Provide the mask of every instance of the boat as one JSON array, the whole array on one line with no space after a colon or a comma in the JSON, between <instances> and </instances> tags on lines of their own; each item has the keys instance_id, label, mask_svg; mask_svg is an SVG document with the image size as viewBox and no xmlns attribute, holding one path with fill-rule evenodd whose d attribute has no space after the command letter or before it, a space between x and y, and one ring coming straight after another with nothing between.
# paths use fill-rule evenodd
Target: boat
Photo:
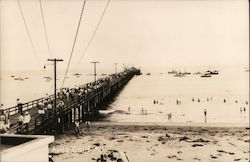
<instances>
[{"instance_id":1,"label":"boat","mask_svg":"<svg viewBox=\"0 0 250 162\"><path fill-rule=\"evenodd\" d=\"M25 77L24 79L29 79L29 77Z\"/></svg>"},{"instance_id":2,"label":"boat","mask_svg":"<svg viewBox=\"0 0 250 162\"><path fill-rule=\"evenodd\" d=\"M175 74L179 73L175 70L171 70L173 71L169 71L168 74Z\"/></svg>"},{"instance_id":3,"label":"boat","mask_svg":"<svg viewBox=\"0 0 250 162\"><path fill-rule=\"evenodd\" d=\"M218 75L219 73L220 72L216 70L212 71L209 70L205 72L211 75Z\"/></svg>"},{"instance_id":4,"label":"boat","mask_svg":"<svg viewBox=\"0 0 250 162\"><path fill-rule=\"evenodd\" d=\"M77 76L82 75L78 73L75 73L72 75Z\"/></svg>"},{"instance_id":5,"label":"boat","mask_svg":"<svg viewBox=\"0 0 250 162\"><path fill-rule=\"evenodd\" d=\"M177 73L173 76L176 77L185 77L185 74L180 72L178 73Z\"/></svg>"},{"instance_id":6,"label":"boat","mask_svg":"<svg viewBox=\"0 0 250 162\"><path fill-rule=\"evenodd\" d=\"M16 76L12 75L11 77L14 78Z\"/></svg>"},{"instance_id":7,"label":"boat","mask_svg":"<svg viewBox=\"0 0 250 162\"><path fill-rule=\"evenodd\" d=\"M43 78L47 79L53 79L51 77L47 76Z\"/></svg>"},{"instance_id":8,"label":"boat","mask_svg":"<svg viewBox=\"0 0 250 162\"><path fill-rule=\"evenodd\" d=\"M199 77L211 77L211 74L207 73L204 74Z\"/></svg>"},{"instance_id":9,"label":"boat","mask_svg":"<svg viewBox=\"0 0 250 162\"><path fill-rule=\"evenodd\" d=\"M151 73L146 73L146 75L151 75Z\"/></svg>"},{"instance_id":10,"label":"boat","mask_svg":"<svg viewBox=\"0 0 250 162\"><path fill-rule=\"evenodd\" d=\"M192 73L188 72L185 72L182 74L186 75L190 75Z\"/></svg>"},{"instance_id":11,"label":"boat","mask_svg":"<svg viewBox=\"0 0 250 162\"><path fill-rule=\"evenodd\" d=\"M16 80L24 81L24 79L20 77L16 78L13 79Z\"/></svg>"}]
</instances>

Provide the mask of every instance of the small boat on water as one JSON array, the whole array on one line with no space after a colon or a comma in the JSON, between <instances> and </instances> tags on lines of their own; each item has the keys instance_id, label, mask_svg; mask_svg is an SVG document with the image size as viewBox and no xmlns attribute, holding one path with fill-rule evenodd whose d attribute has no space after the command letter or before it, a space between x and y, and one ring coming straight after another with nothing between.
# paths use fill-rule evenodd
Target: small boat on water
<instances>
[{"instance_id":1,"label":"small boat on water","mask_svg":"<svg viewBox=\"0 0 250 162\"><path fill-rule=\"evenodd\" d=\"M14 78L16 76L12 75L11 77Z\"/></svg>"},{"instance_id":2,"label":"small boat on water","mask_svg":"<svg viewBox=\"0 0 250 162\"><path fill-rule=\"evenodd\" d=\"M15 80L24 81L24 79L20 77L16 78L13 79Z\"/></svg>"},{"instance_id":3,"label":"small boat on water","mask_svg":"<svg viewBox=\"0 0 250 162\"><path fill-rule=\"evenodd\" d=\"M175 74L179 73L175 70L171 70L173 71L169 71L168 74Z\"/></svg>"},{"instance_id":4,"label":"small boat on water","mask_svg":"<svg viewBox=\"0 0 250 162\"><path fill-rule=\"evenodd\" d=\"M199 77L211 77L211 74L207 73L204 74Z\"/></svg>"},{"instance_id":5,"label":"small boat on water","mask_svg":"<svg viewBox=\"0 0 250 162\"><path fill-rule=\"evenodd\" d=\"M188 72L185 71L183 74L186 75L190 75L192 73Z\"/></svg>"},{"instance_id":6,"label":"small boat on water","mask_svg":"<svg viewBox=\"0 0 250 162\"><path fill-rule=\"evenodd\" d=\"M218 75L219 73L220 72L216 70L212 71L209 70L205 72L211 75Z\"/></svg>"},{"instance_id":7,"label":"small boat on water","mask_svg":"<svg viewBox=\"0 0 250 162\"><path fill-rule=\"evenodd\" d=\"M146 75L151 75L151 73L146 73Z\"/></svg>"},{"instance_id":8,"label":"small boat on water","mask_svg":"<svg viewBox=\"0 0 250 162\"><path fill-rule=\"evenodd\" d=\"M51 77L47 76L43 78L47 79L53 79Z\"/></svg>"},{"instance_id":9,"label":"small boat on water","mask_svg":"<svg viewBox=\"0 0 250 162\"><path fill-rule=\"evenodd\" d=\"M29 77L25 77L24 79L29 79Z\"/></svg>"},{"instance_id":10,"label":"small boat on water","mask_svg":"<svg viewBox=\"0 0 250 162\"><path fill-rule=\"evenodd\" d=\"M180 72L178 73L177 73L173 76L176 77L185 77L187 75L185 74Z\"/></svg>"},{"instance_id":11,"label":"small boat on water","mask_svg":"<svg viewBox=\"0 0 250 162\"><path fill-rule=\"evenodd\" d=\"M82 75L78 73L75 73L72 75L77 76Z\"/></svg>"}]
</instances>

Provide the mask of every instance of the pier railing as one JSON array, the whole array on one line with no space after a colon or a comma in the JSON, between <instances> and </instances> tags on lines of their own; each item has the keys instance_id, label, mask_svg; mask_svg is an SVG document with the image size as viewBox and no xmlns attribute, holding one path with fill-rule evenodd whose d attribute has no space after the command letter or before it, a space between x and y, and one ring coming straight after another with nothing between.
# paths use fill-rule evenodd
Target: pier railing
<instances>
[{"instance_id":1,"label":"pier railing","mask_svg":"<svg viewBox=\"0 0 250 162\"><path fill-rule=\"evenodd\" d=\"M73 95L73 98L69 99L63 98L59 94L57 97L58 101L62 101L66 104L64 106L59 108L57 107L50 110L47 110L45 114L43 115L38 114L38 104L41 102L54 102L54 95L49 96L41 98L22 104L22 110L23 112L27 111L31 112L31 121L29 124L29 129L28 134L33 134L37 132L50 132L53 130L57 132L62 132L66 129L69 129L76 120L80 120L82 122L88 118L98 113L99 106L112 99L125 84L135 75L140 74L140 70L135 68L131 68L126 70L123 72L116 74L109 75L108 77L102 78L103 80L97 84L93 82L83 85L78 88L82 87L88 87L86 91L83 95L79 96L76 94ZM14 132L19 132L20 127L18 124L18 116L20 113L20 108L17 104L17 106L12 107L2 110L4 114L8 114L13 119L10 119L12 124L11 130ZM71 90L77 88L72 88ZM61 90L59 93L63 91Z\"/></svg>"}]
</instances>

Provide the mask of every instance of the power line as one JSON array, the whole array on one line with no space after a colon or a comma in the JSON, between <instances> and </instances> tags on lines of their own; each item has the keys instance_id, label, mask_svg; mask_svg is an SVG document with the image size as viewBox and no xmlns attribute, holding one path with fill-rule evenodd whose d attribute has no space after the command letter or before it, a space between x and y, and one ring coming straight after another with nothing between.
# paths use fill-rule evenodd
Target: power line
<instances>
[{"instance_id":1,"label":"power line","mask_svg":"<svg viewBox=\"0 0 250 162\"><path fill-rule=\"evenodd\" d=\"M44 30L46 41L49 54L49 57L52 58L51 51L49 44L47 32L45 22L45 18L44 17L42 4L41 0L39 0L40 8L42 17Z\"/></svg>"},{"instance_id":2,"label":"power line","mask_svg":"<svg viewBox=\"0 0 250 162\"><path fill-rule=\"evenodd\" d=\"M80 17L78 24L77 29L74 40L73 45L70 56L67 66L67 67L63 80L61 87L62 89L63 86L68 72L71 60L73 55L74 49L78 34L82 18L83 12L86 2L86 0L84 0L84 1L81 12Z\"/></svg>"},{"instance_id":3,"label":"power line","mask_svg":"<svg viewBox=\"0 0 250 162\"><path fill-rule=\"evenodd\" d=\"M78 67L86 53L93 40L96 33L100 25L105 13L110 2L110 0L108 0L106 5L99 20L97 25L88 43L85 49L84 50L84 51L81 57L78 62L74 68L74 69Z\"/></svg>"},{"instance_id":4,"label":"power line","mask_svg":"<svg viewBox=\"0 0 250 162\"><path fill-rule=\"evenodd\" d=\"M18 4L22 17L25 27L27 33L32 47L34 53L36 58L37 63L40 64L40 63L37 52L36 51L34 44L32 40L31 35L28 29L27 23L24 16L21 5L19 0L18 0Z\"/></svg>"}]
</instances>

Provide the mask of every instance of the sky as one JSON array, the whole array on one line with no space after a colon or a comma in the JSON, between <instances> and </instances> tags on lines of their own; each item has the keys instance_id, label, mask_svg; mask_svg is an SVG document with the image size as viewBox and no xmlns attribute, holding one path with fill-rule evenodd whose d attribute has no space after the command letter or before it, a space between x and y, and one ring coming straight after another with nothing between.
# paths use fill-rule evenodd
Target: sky
<instances>
[{"instance_id":1,"label":"sky","mask_svg":"<svg viewBox=\"0 0 250 162\"><path fill-rule=\"evenodd\" d=\"M86 2L74 52L70 64L70 69L78 69L91 66L90 62L96 60L101 62L99 66L113 67L115 63L139 66L144 67L183 66L210 65L241 65L248 66L249 56L249 9L248 0L133 0L111 0L105 14L93 40L81 62L78 66L77 65L94 31L100 17L108 0L87 0ZM34 53L19 10L17 0L0 0L0 11L1 67L1 71L34 70L42 69L43 65L48 63L47 60L49 57L42 21L41 12L38 0L20 0L23 11L31 37L38 55L37 58ZM59 69L65 69L69 59L83 3L83 0L42 0L43 11L49 43L51 49L52 57L65 60L57 64Z\"/></svg>"}]
</instances>

